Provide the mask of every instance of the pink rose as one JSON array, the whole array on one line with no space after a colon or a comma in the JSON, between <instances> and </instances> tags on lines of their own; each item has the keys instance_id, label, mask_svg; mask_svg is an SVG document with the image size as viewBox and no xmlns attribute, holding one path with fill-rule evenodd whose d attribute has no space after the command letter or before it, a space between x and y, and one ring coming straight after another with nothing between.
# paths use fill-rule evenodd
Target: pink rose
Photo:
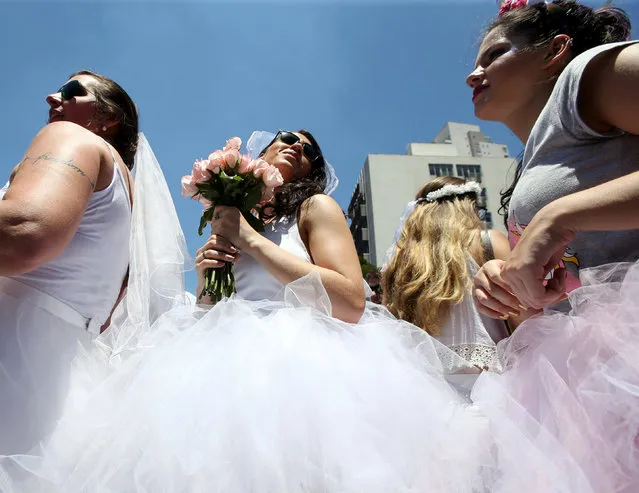
<instances>
[{"instance_id":1,"label":"pink rose","mask_svg":"<svg viewBox=\"0 0 639 493\"><path fill-rule=\"evenodd\" d=\"M208 156L208 160L214 163L215 165L224 166L224 155L223 151L217 150L216 150Z\"/></svg>"},{"instance_id":2,"label":"pink rose","mask_svg":"<svg viewBox=\"0 0 639 493\"><path fill-rule=\"evenodd\" d=\"M207 181L210 177L210 173L208 169L209 164L208 160L199 160L194 163L193 167L192 174L193 179L197 182Z\"/></svg>"},{"instance_id":3,"label":"pink rose","mask_svg":"<svg viewBox=\"0 0 639 493\"><path fill-rule=\"evenodd\" d=\"M208 208L212 206L212 202L208 200L201 196L200 196L198 200L201 205L205 208Z\"/></svg>"},{"instance_id":4,"label":"pink rose","mask_svg":"<svg viewBox=\"0 0 639 493\"><path fill-rule=\"evenodd\" d=\"M182 187L182 195L185 197L190 198L194 196L198 191L196 184L196 181L192 175L187 175L182 177L181 181Z\"/></svg>"},{"instance_id":5,"label":"pink rose","mask_svg":"<svg viewBox=\"0 0 639 493\"><path fill-rule=\"evenodd\" d=\"M234 149L224 151L224 160L227 167L232 169L236 167L237 163L240 159L240 155L238 151Z\"/></svg>"},{"instance_id":6,"label":"pink rose","mask_svg":"<svg viewBox=\"0 0 639 493\"><path fill-rule=\"evenodd\" d=\"M255 164L248 155L241 155L240 160L240 164L239 162L237 173L242 174L250 173L254 170Z\"/></svg>"},{"instance_id":7,"label":"pink rose","mask_svg":"<svg viewBox=\"0 0 639 493\"><path fill-rule=\"evenodd\" d=\"M267 162L260 158L259 158L254 161L255 165L254 163L253 173L256 178L260 178L264 172L272 166L267 163Z\"/></svg>"},{"instance_id":8,"label":"pink rose","mask_svg":"<svg viewBox=\"0 0 639 493\"><path fill-rule=\"evenodd\" d=\"M241 148L242 142L242 140L238 137L232 137L231 139L227 140L226 144L224 148L224 151L231 150L235 150L239 152Z\"/></svg>"},{"instance_id":9,"label":"pink rose","mask_svg":"<svg viewBox=\"0 0 639 493\"><path fill-rule=\"evenodd\" d=\"M206 166L208 171L214 174L219 174L224 165L224 161L220 162L220 159L217 159L213 160L209 159L207 162L207 166Z\"/></svg>"},{"instance_id":10,"label":"pink rose","mask_svg":"<svg viewBox=\"0 0 639 493\"><path fill-rule=\"evenodd\" d=\"M274 166L270 166L262 175L262 179L264 183L268 188L275 189L283 184L283 179L281 174L279 170Z\"/></svg>"}]
</instances>

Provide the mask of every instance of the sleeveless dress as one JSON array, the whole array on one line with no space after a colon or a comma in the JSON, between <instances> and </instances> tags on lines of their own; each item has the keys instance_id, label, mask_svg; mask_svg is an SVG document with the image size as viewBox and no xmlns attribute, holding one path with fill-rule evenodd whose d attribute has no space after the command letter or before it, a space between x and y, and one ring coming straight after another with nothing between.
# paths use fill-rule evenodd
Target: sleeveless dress
<instances>
[{"instance_id":1,"label":"sleeveless dress","mask_svg":"<svg viewBox=\"0 0 639 493\"><path fill-rule=\"evenodd\" d=\"M508 331L504 321L492 319L478 312L471 295L469 292L461 302L451 307L449 317L441 329L441 333L435 338L470 363L482 369L496 371L501 371L501 365L497 356L497 343L508 337ZM490 237L488 231L482 231L481 240L486 259L489 260L494 258ZM479 270L479 265L469 254L467 260L469 276L473 278Z\"/></svg>"},{"instance_id":2,"label":"sleeveless dress","mask_svg":"<svg viewBox=\"0 0 639 493\"><path fill-rule=\"evenodd\" d=\"M4 493L90 493L207 493L355 492L493 493L530 492L593 493L562 448L552 443L533 447L523 424L507 418L493 423L446 379L449 375L473 371L474 367L418 328L391 316L383 307L370 303L358 324L349 324L331 317L331 303L318 277L312 275L283 286L257 262L245 256L235 265L238 293L210 308L182 306L163 314L137 341L137 346L114 356L100 345L75 357L70 391L62 417L51 437L36 454L0 458L0 490ZM282 220L268 226L264 236L302 259L310 259L295 224Z\"/></svg>"},{"instance_id":3,"label":"sleeveless dress","mask_svg":"<svg viewBox=\"0 0 639 493\"><path fill-rule=\"evenodd\" d=\"M127 185L114 158L114 171L112 181L105 189L93 193L80 224L70 243L58 257L25 274L0 279L0 454L26 453L51 431L61 410L62 398L66 394L70 364L81 346L87 346L98 333L117 300L128 265L129 235L131 211ZM0 199L5 196L8 184L0 192Z\"/></svg>"}]
</instances>

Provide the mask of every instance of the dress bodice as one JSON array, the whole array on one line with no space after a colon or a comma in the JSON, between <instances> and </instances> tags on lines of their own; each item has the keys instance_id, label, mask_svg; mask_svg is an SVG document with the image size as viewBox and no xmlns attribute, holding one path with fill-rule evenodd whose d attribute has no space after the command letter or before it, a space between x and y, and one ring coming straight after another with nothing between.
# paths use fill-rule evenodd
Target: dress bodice
<instances>
[{"instance_id":1,"label":"dress bodice","mask_svg":"<svg viewBox=\"0 0 639 493\"><path fill-rule=\"evenodd\" d=\"M272 299L285 286L257 261L248 255L243 255L234 266L234 272L237 292L242 298L250 300L257 300ZM265 230L262 235L293 255L310 262L311 258L301 238L296 219L289 220L282 218L265 225Z\"/></svg>"},{"instance_id":2,"label":"dress bodice","mask_svg":"<svg viewBox=\"0 0 639 493\"><path fill-rule=\"evenodd\" d=\"M86 318L92 329L99 328L108 317L118 297L128 267L131 218L131 208L128 187L122 172L114 159L114 171L112 181L105 189L93 192L81 222L71 241L59 256L31 271L12 278L39 290L61 301ZM8 184L0 190L0 200L3 198L8 188Z\"/></svg>"}]
</instances>

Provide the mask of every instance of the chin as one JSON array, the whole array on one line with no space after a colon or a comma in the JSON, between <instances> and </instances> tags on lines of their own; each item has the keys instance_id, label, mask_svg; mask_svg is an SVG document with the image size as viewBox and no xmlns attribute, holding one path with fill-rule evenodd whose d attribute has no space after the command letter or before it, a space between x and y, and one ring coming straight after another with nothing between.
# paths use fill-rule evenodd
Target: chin
<instances>
[{"instance_id":1,"label":"chin","mask_svg":"<svg viewBox=\"0 0 639 493\"><path fill-rule=\"evenodd\" d=\"M488 121L501 121L496 111L491 111L491 110L482 105L476 105L475 108L474 113L477 118L481 120Z\"/></svg>"},{"instance_id":2,"label":"chin","mask_svg":"<svg viewBox=\"0 0 639 493\"><path fill-rule=\"evenodd\" d=\"M282 176L284 183L287 183L292 179L293 171L291 168L291 165L287 162L278 162L273 164L273 166L279 170Z\"/></svg>"}]
</instances>

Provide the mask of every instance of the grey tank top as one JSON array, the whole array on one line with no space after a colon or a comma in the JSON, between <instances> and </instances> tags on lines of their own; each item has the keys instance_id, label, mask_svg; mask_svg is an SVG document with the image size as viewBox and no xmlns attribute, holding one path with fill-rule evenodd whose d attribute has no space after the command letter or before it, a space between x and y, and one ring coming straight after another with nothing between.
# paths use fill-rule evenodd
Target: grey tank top
<instances>
[{"instance_id":1,"label":"grey tank top","mask_svg":"<svg viewBox=\"0 0 639 493\"><path fill-rule=\"evenodd\" d=\"M517 243L523 231L538 211L546 205L559 198L600 184L631 173L638 169L639 136L627 134L619 130L603 133L596 132L583 121L578 111L578 98L581 79L588 64L598 55L636 42L636 41L604 45L588 50L571 61L560 76L548 101L537 120L526 144L522 164L522 174L512 196L509 209L508 237L512 248ZM612 262L635 261L639 258L639 230L621 231L594 231L578 233L565 251L560 264L568 269L567 285L569 292L580 285L579 270ZM569 309L568 303L559 303L552 308L564 311Z\"/></svg>"}]
</instances>

